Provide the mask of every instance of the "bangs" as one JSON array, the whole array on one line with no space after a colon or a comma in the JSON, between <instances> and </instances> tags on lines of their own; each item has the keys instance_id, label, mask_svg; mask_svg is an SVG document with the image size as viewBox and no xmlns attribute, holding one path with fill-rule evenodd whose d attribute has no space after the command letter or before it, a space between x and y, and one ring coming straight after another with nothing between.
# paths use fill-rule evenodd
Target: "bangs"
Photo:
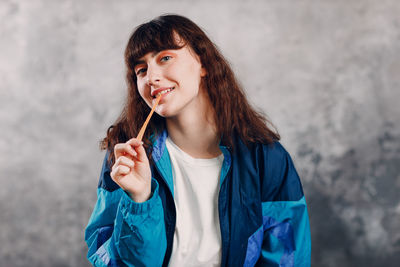
<instances>
[{"instance_id":1,"label":"bangs","mask_svg":"<svg viewBox=\"0 0 400 267\"><path fill-rule=\"evenodd\" d=\"M186 41L184 41L184 44L178 45L173 27L164 21L152 21L142 25L138 28L136 30L129 41L126 50L126 56L127 64L130 69L133 69L134 67L143 56L150 52L158 52L163 50L172 49L177 49L181 48L185 45Z\"/></svg>"}]
</instances>

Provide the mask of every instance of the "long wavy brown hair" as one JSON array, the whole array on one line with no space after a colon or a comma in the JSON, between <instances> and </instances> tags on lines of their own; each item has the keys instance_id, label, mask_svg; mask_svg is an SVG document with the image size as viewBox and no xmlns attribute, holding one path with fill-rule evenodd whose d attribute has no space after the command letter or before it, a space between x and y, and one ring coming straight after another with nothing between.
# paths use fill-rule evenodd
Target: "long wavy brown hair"
<instances>
[{"instance_id":1,"label":"long wavy brown hair","mask_svg":"<svg viewBox=\"0 0 400 267\"><path fill-rule=\"evenodd\" d=\"M137 79L134 68L138 60L149 52L157 52L168 49L178 49L187 44L199 57L202 65L205 69L207 74L200 83L207 93L214 110L214 117L219 135L223 144L234 150L233 137L235 132L247 146L252 142L271 143L280 139L279 134L263 113L254 109L249 103L231 68L216 46L196 24L187 18L179 15L163 15L137 27L128 41L125 51L126 77L128 88L128 94L122 111L115 123L108 128L107 135L100 143L101 149L113 150L115 144L127 141L136 136L150 111L149 107L139 94L137 87ZM154 113L143 138L144 145L149 155L151 145L150 136L161 133L166 126L164 118ZM177 45L176 33L184 44ZM110 164L114 163L114 154L110 153Z\"/></svg>"}]
</instances>

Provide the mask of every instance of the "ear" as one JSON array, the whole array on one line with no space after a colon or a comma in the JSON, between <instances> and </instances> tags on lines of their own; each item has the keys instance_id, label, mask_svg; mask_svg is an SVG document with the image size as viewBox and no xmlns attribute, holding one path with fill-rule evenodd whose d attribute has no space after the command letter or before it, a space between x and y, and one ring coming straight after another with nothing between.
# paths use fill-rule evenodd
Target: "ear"
<instances>
[{"instance_id":1,"label":"ear","mask_svg":"<svg viewBox=\"0 0 400 267\"><path fill-rule=\"evenodd\" d=\"M205 77L207 74L207 72L205 68L203 67L201 68L200 77L204 78L202 77Z\"/></svg>"}]
</instances>

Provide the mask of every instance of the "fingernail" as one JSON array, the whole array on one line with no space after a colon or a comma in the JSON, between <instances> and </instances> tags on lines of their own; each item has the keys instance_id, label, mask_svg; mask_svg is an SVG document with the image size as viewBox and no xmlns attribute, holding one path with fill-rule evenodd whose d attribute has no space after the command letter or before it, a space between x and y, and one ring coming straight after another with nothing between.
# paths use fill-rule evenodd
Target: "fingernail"
<instances>
[{"instance_id":1,"label":"fingernail","mask_svg":"<svg viewBox=\"0 0 400 267\"><path fill-rule=\"evenodd\" d=\"M142 146L144 144L142 140L140 143Z\"/></svg>"}]
</instances>

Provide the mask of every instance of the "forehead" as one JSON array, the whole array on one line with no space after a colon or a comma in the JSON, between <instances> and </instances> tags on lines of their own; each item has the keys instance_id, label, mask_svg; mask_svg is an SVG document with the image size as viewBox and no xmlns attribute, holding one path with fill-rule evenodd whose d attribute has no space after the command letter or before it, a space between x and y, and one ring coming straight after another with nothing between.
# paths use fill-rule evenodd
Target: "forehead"
<instances>
[{"instance_id":1,"label":"forehead","mask_svg":"<svg viewBox=\"0 0 400 267\"><path fill-rule=\"evenodd\" d=\"M166 53L170 52L174 54L180 58L186 58L191 57L195 59L196 61L200 62L200 61L199 57L189 45L184 45L180 48L176 49L167 49L159 51L155 51L149 52L140 58L138 60L136 65L140 64L144 64L149 61L155 58L161 54L162 55L165 51Z\"/></svg>"},{"instance_id":2,"label":"forehead","mask_svg":"<svg viewBox=\"0 0 400 267\"><path fill-rule=\"evenodd\" d=\"M186 42L177 34L173 31L164 31L159 29L156 31L149 31L155 29L144 29L138 30L138 32L133 35L127 48L127 60L130 67L133 67L140 60L150 53L157 53L164 50L173 49L178 49L184 46Z\"/></svg>"},{"instance_id":3,"label":"forehead","mask_svg":"<svg viewBox=\"0 0 400 267\"><path fill-rule=\"evenodd\" d=\"M176 50L182 48L188 43L174 31L172 31L172 32L166 40L154 40L159 38L156 38L152 40L151 39L152 44L148 43L147 45L147 49L143 49L141 54L140 59L145 57L149 55L149 54L154 56L155 55L160 52L166 50Z\"/></svg>"}]
</instances>

